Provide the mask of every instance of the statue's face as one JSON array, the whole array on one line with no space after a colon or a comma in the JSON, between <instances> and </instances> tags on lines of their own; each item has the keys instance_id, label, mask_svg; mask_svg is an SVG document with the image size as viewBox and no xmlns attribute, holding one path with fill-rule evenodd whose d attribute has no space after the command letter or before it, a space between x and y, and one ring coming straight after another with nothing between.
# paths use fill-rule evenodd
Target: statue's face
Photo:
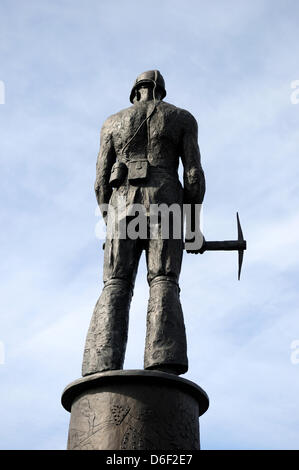
<instances>
[{"instance_id":1,"label":"statue's face","mask_svg":"<svg viewBox=\"0 0 299 470\"><path fill-rule=\"evenodd\" d=\"M145 84L140 84L140 86L138 86L136 97L134 99L134 103L137 101L141 102L142 101L150 101L154 99L154 93L153 95L154 85L150 83L143 83ZM161 96L160 92L159 92L156 87L155 94L155 98L159 100Z\"/></svg>"}]
</instances>

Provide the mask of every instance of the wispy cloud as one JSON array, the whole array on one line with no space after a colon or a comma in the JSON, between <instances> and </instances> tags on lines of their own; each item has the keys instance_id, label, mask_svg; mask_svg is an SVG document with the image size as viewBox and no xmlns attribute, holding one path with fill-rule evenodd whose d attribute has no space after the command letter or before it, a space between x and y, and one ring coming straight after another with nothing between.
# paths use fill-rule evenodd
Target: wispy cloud
<instances>
[{"instance_id":1,"label":"wispy cloud","mask_svg":"<svg viewBox=\"0 0 299 470\"><path fill-rule=\"evenodd\" d=\"M290 362L290 343L299 338L298 317L298 143L298 105L290 104L291 82L299 78L296 60L298 55L297 2L288 0L277 6L269 1L189 1L186 5L177 0L142 4L136 0L108 2L90 1L87 6L78 1L18 1L1 3L1 79L6 85L6 102L0 108L1 136L0 146L1 192L1 298L0 339L5 347L5 364L0 366L2 388L0 440L2 448L65 448L69 416L60 406L60 394L65 385L79 376L85 337L94 305L101 291L103 252L94 232L97 221L93 188L100 127L107 116L129 105L128 96L136 74L157 66L166 78L167 100L192 112L199 122L199 141L207 182L203 230L207 239L236 238L235 211L239 211L244 234L248 242L241 282L237 281L237 253L206 253L201 256L185 255L181 278L181 295L188 336L190 368L187 376L207 390L211 400L210 410L201 418L203 448L299 448L296 414L299 367ZM132 306L126 368L142 368L148 290L144 258L140 266ZM16 429L28 429L25 435Z\"/></svg>"}]
</instances>

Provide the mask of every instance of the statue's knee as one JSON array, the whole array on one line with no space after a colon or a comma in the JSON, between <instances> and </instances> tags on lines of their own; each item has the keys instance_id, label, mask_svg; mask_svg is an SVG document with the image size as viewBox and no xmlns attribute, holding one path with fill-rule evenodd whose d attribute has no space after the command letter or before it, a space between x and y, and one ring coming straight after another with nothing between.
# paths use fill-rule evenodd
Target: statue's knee
<instances>
[{"instance_id":1,"label":"statue's knee","mask_svg":"<svg viewBox=\"0 0 299 470\"><path fill-rule=\"evenodd\" d=\"M133 286L131 282L126 279L118 278L112 278L104 283L104 285L103 292L112 291L116 293L123 294L127 293L131 295L133 294Z\"/></svg>"},{"instance_id":2,"label":"statue's knee","mask_svg":"<svg viewBox=\"0 0 299 470\"><path fill-rule=\"evenodd\" d=\"M148 280L150 288L151 289L157 288L164 289L176 289L179 294L180 290L177 277L173 276L169 276L161 275Z\"/></svg>"}]
</instances>

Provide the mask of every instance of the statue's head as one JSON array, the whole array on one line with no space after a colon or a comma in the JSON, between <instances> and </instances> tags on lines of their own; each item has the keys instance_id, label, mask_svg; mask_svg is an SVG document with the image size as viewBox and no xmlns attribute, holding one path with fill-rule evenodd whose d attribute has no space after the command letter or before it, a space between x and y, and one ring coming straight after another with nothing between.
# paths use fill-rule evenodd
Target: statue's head
<instances>
[{"instance_id":1,"label":"statue's head","mask_svg":"<svg viewBox=\"0 0 299 470\"><path fill-rule=\"evenodd\" d=\"M165 83L162 74L157 70L152 70L141 73L136 79L130 94L130 100L132 104L135 100L139 101L143 94L147 93L147 97L149 92L150 92L154 99L158 99L162 100L166 95Z\"/></svg>"}]
</instances>

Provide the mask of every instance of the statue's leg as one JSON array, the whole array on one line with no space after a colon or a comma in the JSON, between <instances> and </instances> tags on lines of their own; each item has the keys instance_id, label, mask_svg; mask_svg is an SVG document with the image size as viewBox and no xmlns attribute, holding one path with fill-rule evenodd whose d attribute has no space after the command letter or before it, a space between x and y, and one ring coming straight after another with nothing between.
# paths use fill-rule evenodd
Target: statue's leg
<instances>
[{"instance_id":1,"label":"statue's leg","mask_svg":"<svg viewBox=\"0 0 299 470\"><path fill-rule=\"evenodd\" d=\"M168 240L159 239L155 240L149 240L147 250L148 280L150 288L150 296L148 305L146 343L145 345L144 364L144 369L156 369L163 370L177 374L185 373L188 369L186 338L185 328L182 310L179 295L180 291L178 281L181 268L181 264L183 251L183 241L172 239Z\"/></svg>"},{"instance_id":2,"label":"statue's leg","mask_svg":"<svg viewBox=\"0 0 299 470\"><path fill-rule=\"evenodd\" d=\"M129 311L141 250L137 242L132 240L106 239L104 259L104 287L100 297L96 304L87 335L83 359L82 372L83 376L107 370L115 370L122 369L124 360L127 341Z\"/></svg>"}]
</instances>

